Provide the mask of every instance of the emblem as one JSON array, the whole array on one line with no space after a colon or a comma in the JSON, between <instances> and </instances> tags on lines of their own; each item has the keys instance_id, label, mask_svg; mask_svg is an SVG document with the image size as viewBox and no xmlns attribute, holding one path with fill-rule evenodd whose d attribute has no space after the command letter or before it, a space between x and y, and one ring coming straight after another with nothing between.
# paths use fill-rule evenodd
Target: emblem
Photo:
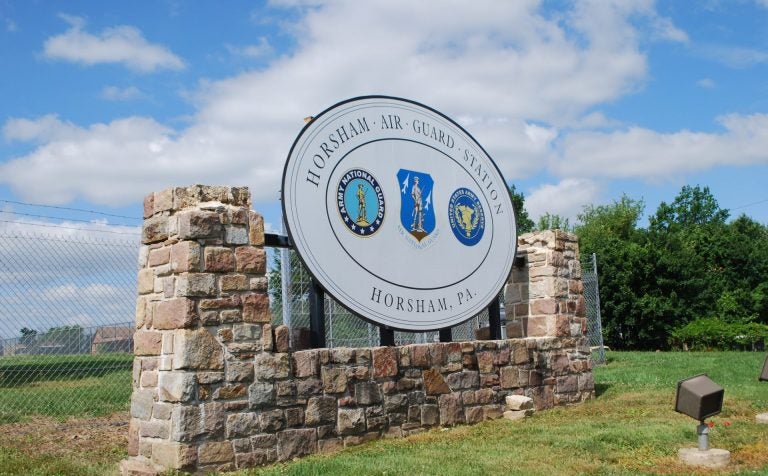
<instances>
[{"instance_id":1,"label":"emblem","mask_svg":"<svg viewBox=\"0 0 768 476\"><path fill-rule=\"evenodd\" d=\"M401 207L400 212L401 224L406 231L420 242L435 230L435 216L432 204L433 179L429 174L405 169L400 169L396 175L401 193Z\"/></svg>"},{"instance_id":2,"label":"emblem","mask_svg":"<svg viewBox=\"0 0 768 476\"><path fill-rule=\"evenodd\" d=\"M383 192L375 177L363 169L351 169L342 176L337 186L337 207L342 221L351 232L361 237L371 236L378 231L385 217L385 202Z\"/></svg>"},{"instance_id":3,"label":"emblem","mask_svg":"<svg viewBox=\"0 0 768 476\"><path fill-rule=\"evenodd\" d=\"M467 246L475 246L482 238L485 227L485 220L484 211L482 205L475 194L471 190L462 187L456 190L450 197L448 211L450 225L453 232L457 239L463 244Z\"/></svg>"}]
</instances>

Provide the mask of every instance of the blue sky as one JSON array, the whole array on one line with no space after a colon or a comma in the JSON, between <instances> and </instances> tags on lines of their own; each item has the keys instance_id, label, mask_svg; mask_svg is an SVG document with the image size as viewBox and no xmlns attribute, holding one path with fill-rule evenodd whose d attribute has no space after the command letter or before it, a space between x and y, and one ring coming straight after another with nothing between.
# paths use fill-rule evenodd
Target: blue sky
<instances>
[{"instance_id":1,"label":"blue sky","mask_svg":"<svg viewBox=\"0 0 768 476\"><path fill-rule=\"evenodd\" d=\"M142 197L151 191L195 183L250 186L255 206L279 230L279 192L283 163L305 117L350 97L371 94L400 96L427 104L458 121L487 149L510 183L525 193L528 212L535 218L546 211L574 219L584 205L608 203L624 194L647 201L646 216L663 200L671 202L684 184L709 186L723 207L768 222L768 0L690 1L406 1L336 2L285 0L265 3L238 1L135 1L131 2L0 0L0 227L31 227L10 221L132 232L138 221L113 216L78 214L70 210L27 207L19 202L92 210L128 217L140 217ZM81 222L35 217L31 214L86 220Z\"/></svg>"}]
</instances>

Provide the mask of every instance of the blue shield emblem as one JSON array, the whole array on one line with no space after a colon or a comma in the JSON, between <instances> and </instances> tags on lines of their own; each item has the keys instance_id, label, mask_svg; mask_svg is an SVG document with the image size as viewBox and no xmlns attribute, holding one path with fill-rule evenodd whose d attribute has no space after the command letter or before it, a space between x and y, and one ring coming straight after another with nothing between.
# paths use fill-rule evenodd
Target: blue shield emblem
<instances>
[{"instance_id":1,"label":"blue shield emblem","mask_svg":"<svg viewBox=\"0 0 768 476\"><path fill-rule=\"evenodd\" d=\"M400 169L397 174L401 197L400 217L403 228L419 242L435 230L435 216L432 201L432 195L434 183L432 178L429 174L405 169Z\"/></svg>"}]
</instances>

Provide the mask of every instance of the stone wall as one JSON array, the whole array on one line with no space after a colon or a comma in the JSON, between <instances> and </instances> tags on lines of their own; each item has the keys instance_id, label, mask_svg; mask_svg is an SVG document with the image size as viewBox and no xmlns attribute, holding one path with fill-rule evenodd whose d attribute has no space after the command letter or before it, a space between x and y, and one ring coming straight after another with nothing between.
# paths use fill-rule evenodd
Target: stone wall
<instances>
[{"instance_id":1,"label":"stone wall","mask_svg":"<svg viewBox=\"0 0 768 476\"><path fill-rule=\"evenodd\" d=\"M139 277L128 459L121 464L123 474L154 474L171 468L195 471L227 470L265 464L317 452L325 452L383 437L405 436L434 427L477 422L502 416L507 395L531 396L537 409L581 401L594 395L588 347L583 336L583 301L579 301L578 254L573 236L551 232L521 237L521 254L527 257L526 270L513 273L505 293L519 304L507 303L507 315L515 317L508 330L521 336L510 340L423 344L395 347L319 349L291 351L286 326L271 327L268 304L262 217L250 210L250 195L244 188L194 186L167 190L147 196Z\"/></svg>"}]
</instances>

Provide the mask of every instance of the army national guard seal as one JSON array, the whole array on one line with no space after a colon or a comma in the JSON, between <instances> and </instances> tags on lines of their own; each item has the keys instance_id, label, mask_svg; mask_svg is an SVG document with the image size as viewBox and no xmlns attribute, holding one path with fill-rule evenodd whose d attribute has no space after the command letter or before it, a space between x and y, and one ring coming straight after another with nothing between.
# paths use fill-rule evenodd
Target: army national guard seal
<instances>
[{"instance_id":1,"label":"army national guard seal","mask_svg":"<svg viewBox=\"0 0 768 476\"><path fill-rule=\"evenodd\" d=\"M498 295L509 275L516 249L515 215L506 183L493 161L473 137L454 121L427 106L404 99L380 96L370 96L346 100L317 115L301 132L292 146L283 174L282 201L285 222L294 247L312 276L333 298L353 312L373 322L396 329L416 331L434 330L456 325L483 311Z\"/></svg>"}]
</instances>

